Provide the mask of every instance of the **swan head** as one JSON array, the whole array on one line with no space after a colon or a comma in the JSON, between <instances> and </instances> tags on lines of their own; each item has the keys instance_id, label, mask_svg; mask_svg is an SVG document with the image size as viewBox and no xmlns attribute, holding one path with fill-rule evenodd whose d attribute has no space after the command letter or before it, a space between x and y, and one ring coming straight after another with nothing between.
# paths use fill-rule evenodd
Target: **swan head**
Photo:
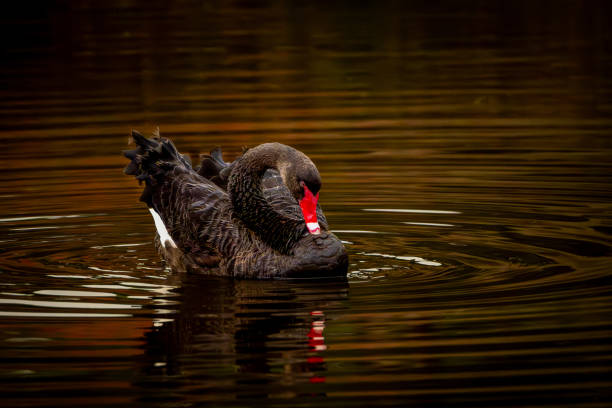
<instances>
[{"instance_id":1,"label":"swan head","mask_svg":"<svg viewBox=\"0 0 612 408\"><path fill-rule=\"evenodd\" d=\"M313 162L304 154L294 149L290 148L286 160L281 161L278 166L283 181L290 191L292 195L299 203L307 229L311 234L316 235L320 234L321 230L317 218L317 204L319 196L319 191L321 187L321 178L317 169Z\"/></svg>"}]
</instances>

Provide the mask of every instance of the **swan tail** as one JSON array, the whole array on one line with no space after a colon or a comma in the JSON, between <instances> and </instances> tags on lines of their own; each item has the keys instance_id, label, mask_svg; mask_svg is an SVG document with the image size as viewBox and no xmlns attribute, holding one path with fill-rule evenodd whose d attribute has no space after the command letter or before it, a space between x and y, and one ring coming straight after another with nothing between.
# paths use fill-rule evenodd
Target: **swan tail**
<instances>
[{"instance_id":1,"label":"swan tail","mask_svg":"<svg viewBox=\"0 0 612 408\"><path fill-rule=\"evenodd\" d=\"M159 130L153 133L153 138L147 138L137 131L132 129L131 140L137 145L136 149L123 151L124 156L131 161L124 169L124 173L128 175L133 175L140 183L145 182L145 188L139 200L146 202L149 207L153 207L152 198L152 191L153 187L162 182L167 177L177 170L186 170L191 169L191 163L188 156L180 154L170 140L159 136Z\"/></svg>"}]
</instances>

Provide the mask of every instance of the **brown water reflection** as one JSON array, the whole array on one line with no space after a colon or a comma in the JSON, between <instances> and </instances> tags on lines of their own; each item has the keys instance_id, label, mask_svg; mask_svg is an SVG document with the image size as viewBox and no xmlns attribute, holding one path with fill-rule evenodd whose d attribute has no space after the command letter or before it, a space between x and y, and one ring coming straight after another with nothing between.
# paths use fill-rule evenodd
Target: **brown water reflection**
<instances>
[{"instance_id":1,"label":"brown water reflection","mask_svg":"<svg viewBox=\"0 0 612 408\"><path fill-rule=\"evenodd\" d=\"M60 1L12 6L0 15L0 141L0 392L5 406L175 406L180 405L269 406L610 406L612 282L610 278L612 190L610 7L606 2L388 2L314 5L309 2L108 2L104 4ZM320 199L331 225L346 245L351 261L348 283L330 286L305 283L228 281L181 274L164 268L152 244L154 226L138 199L140 188L121 172L129 129L153 130L157 125L184 153L197 154L219 144L230 159L246 147L273 140L295 146L313 158L324 178Z\"/></svg>"}]
</instances>

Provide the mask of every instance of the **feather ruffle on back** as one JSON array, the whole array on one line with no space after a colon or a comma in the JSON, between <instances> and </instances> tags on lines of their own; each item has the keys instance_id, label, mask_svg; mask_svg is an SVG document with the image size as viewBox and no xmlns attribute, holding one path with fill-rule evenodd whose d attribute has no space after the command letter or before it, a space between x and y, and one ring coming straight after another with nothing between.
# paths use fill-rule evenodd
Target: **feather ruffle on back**
<instances>
[{"instance_id":1,"label":"feather ruffle on back","mask_svg":"<svg viewBox=\"0 0 612 408\"><path fill-rule=\"evenodd\" d=\"M169 171L173 170L177 167L181 167L187 171L191 169L191 162L190 157L179 153L174 145L170 140L160 137L158 131L155 133L153 138L148 139L138 132L132 129L131 139L139 146L136 149L123 151L124 156L132 161L127 166L123 172L128 175L134 175L141 184L145 180L146 185L140 200L146 203L149 207L153 207L152 202L152 191L151 187L156 185L165 178Z\"/></svg>"},{"instance_id":2,"label":"feather ruffle on back","mask_svg":"<svg viewBox=\"0 0 612 408\"><path fill-rule=\"evenodd\" d=\"M217 147L211 151L209 155L201 155L201 163L197 170L198 174L204 177L226 190L228 178L231 171L231 164L224 161L222 157L222 152L220 147Z\"/></svg>"}]
</instances>

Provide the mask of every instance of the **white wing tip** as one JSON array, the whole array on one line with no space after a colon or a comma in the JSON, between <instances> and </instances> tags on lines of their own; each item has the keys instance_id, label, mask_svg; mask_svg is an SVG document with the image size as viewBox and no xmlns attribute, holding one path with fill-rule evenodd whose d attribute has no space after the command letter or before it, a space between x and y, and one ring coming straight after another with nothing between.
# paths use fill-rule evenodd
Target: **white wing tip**
<instances>
[{"instance_id":1,"label":"white wing tip","mask_svg":"<svg viewBox=\"0 0 612 408\"><path fill-rule=\"evenodd\" d=\"M177 246L168 232L163 221L160 216L153 208L148 208L154 220L155 226L160 239L160 242L165 249L167 244L174 248L177 248Z\"/></svg>"},{"instance_id":2,"label":"white wing tip","mask_svg":"<svg viewBox=\"0 0 612 408\"><path fill-rule=\"evenodd\" d=\"M162 241L162 245L166 248L166 244L169 244L171 247L176 249L177 247L173 240L170 238L168 239L166 239L163 243Z\"/></svg>"}]
</instances>

